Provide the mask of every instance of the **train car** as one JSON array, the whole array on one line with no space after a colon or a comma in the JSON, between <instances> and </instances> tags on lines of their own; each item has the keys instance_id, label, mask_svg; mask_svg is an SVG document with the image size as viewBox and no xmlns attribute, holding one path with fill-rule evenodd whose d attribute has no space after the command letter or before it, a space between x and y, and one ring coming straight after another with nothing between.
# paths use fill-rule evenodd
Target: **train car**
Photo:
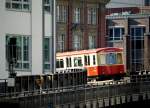
<instances>
[{"instance_id":1,"label":"train car","mask_svg":"<svg viewBox=\"0 0 150 108\"><path fill-rule=\"evenodd\" d=\"M105 47L107 48L101 48L86 50L75 51L67 52L57 53L56 58L57 58L56 67L58 70L61 69L71 69L82 68L86 68L87 72L87 75L88 79L94 79L101 80L107 78L120 78L120 77L125 75L125 68L123 56L123 49L121 48L109 47Z\"/></svg>"}]
</instances>

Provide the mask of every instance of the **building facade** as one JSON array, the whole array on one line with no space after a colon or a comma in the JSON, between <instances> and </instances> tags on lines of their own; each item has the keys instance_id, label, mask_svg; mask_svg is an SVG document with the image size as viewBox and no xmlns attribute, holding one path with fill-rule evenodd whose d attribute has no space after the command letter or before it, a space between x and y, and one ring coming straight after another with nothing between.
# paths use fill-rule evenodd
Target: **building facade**
<instances>
[{"instance_id":1,"label":"building facade","mask_svg":"<svg viewBox=\"0 0 150 108\"><path fill-rule=\"evenodd\" d=\"M145 67L149 64L145 62L148 60L149 60L148 54L145 52L148 52L148 44L147 37L149 33L150 29L149 30L150 24L150 16L146 14L130 14L132 15L127 15L111 16L107 16L107 38L108 46L123 47L125 50L126 58L125 56L126 61L125 61L127 66L127 70L133 71L137 71L147 69L149 69Z\"/></svg>"},{"instance_id":2,"label":"building facade","mask_svg":"<svg viewBox=\"0 0 150 108\"><path fill-rule=\"evenodd\" d=\"M93 48L103 47L106 45L105 36L105 8L106 2L107 4L109 0L72 0L60 0L57 4L56 11L57 9L57 51L60 52L76 50L90 49Z\"/></svg>"},{"instance_id":3,"label":"building facade","mask_svg":"<svg viewBox=\"0 0 150 108\"><path fill-rule=\"evenodd\" d=\"M0 70L0 78L8 78L9 74L9 66L10 68L9 62L12 57L13 59L13 66L16 73L17 71L17 76L26 75L33 75L46 74L51 72L50 68L51 66L51 52L50 50L52 46L52 41L51 43L52 37L52 13L51 0L44 0L44 9L42 5L42 0L0 0L0 14L1 12L0 19L0 63L1 61ZM66 51L86 49L92 48L101 47L105 46L105 16L104 12L106 3L110 1L108 0L66 0L57 0L56 10L57 18L56 17L57 22L56 39L57 51L61 52L62 51ZM9 49L10 47L14 47L10 50Z\"/></svg>"}]
</instances>

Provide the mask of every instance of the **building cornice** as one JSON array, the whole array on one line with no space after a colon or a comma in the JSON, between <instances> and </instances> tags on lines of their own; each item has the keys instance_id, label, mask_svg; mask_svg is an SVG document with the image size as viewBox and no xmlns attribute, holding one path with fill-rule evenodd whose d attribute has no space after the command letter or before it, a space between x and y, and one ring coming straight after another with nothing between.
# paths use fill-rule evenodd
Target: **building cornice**
<instances>
[{"instance_id":1,"label":"building cornice","mask_svg":"<svg viewBox=\"0 0 150 108\"><path fill-rule=\"evenodd\" d=\"M150 14L130 14L128 15L108 15L107 14L106 19L122 19L135 18L146 18L150 17Z\"/></svg>"}]
</instances>

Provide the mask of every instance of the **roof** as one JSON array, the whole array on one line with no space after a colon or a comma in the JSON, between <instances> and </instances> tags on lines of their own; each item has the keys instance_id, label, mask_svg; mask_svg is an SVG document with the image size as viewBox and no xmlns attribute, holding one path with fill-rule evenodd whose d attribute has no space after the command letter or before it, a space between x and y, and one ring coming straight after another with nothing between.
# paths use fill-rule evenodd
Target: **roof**
<instances>
[{"instance_id":1,"label":"roof","mask_svg":"<svg viewBox=\"0 0 150 108\"><path fill-rule=\"evenodd\" d=\"M73 51L65 52L61 52L57 53L57 57L64 56L76 55L85 54L95 53L102 52L112 52L119 51L119 52L123 50L123 48L111 47L106 47L104 48L100 48L85 50Z\"/></svg>"}]
</instances>

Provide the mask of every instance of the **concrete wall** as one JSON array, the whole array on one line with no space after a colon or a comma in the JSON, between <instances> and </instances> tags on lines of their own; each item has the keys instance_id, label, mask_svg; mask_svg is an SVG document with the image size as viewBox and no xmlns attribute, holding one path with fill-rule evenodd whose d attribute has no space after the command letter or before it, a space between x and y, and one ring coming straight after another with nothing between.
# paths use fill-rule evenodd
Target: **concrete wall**
<instances>
[{"instance_id":1,"label":"concrete wall","mask_svg":"<svg viewBox=\"0 0 150 108\"><path fill-rule=\"evenodd\" d=\"M1 61L0 69L0 79L7 78L8 76L8 72L6 69L6 56L5 52L6 38L6 34L26 35L28 35L32 40L32 45L30 42L30 49L32 49L32 53L30 50L30 56L31 56L30 60L32 67L33 68L29 71L17 71L17 75L24 75L37 74L41 74L43 73L42 68L42 35L43 37L42 28L42 15L41 0L32 0L32 11L24 12L26 11L15 11L9 10L5 8L5 0L0 0L0 14L1 12L0 19L0 63ZM51 25L51 13L45 13L45 36L52 36Z\"/></svg>"}]
</instances>

